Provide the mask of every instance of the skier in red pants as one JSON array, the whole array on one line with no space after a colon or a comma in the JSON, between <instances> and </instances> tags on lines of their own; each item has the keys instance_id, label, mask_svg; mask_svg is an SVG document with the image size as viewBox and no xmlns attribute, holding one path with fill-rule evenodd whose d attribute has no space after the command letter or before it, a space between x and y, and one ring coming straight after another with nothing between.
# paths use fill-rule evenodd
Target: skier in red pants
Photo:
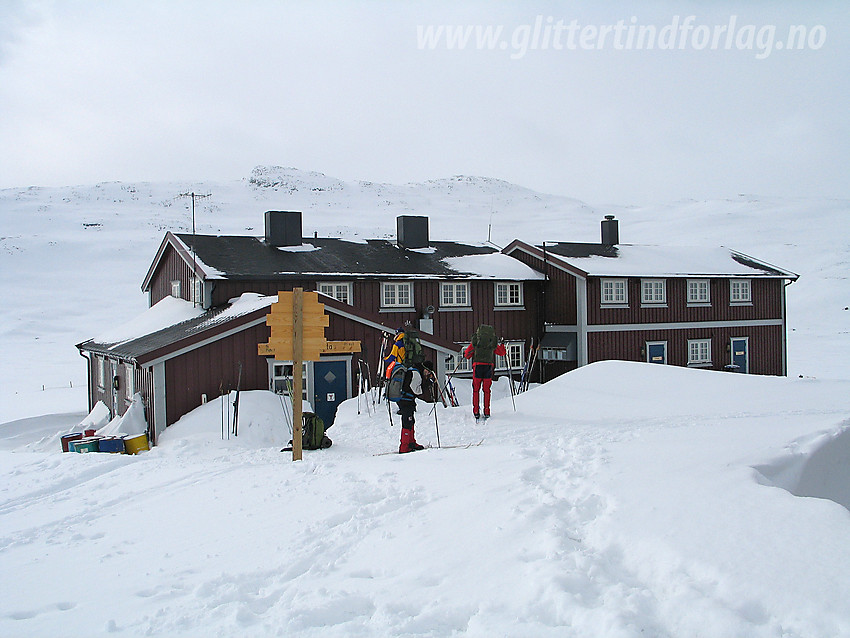
<instances>
[{"instance_id":1,"label":"skier in red pants","mask_svg":"<svg viewBox=\"0 0 850 638\"><path fill-rule=\"evenodd\" d=\"M476 421L480 419L479 402L479 391L483 388L483 397L484 419L490 418L490 410L491 387L495 365L495 355L506 357L506 350L503 344L497 342L493 327L488 325L481 325L473 336L470 345L463 351L463 356L468 359L472 359L473 365L473 374L472 397L473 413Z\"/></svg>"}]
</instances>

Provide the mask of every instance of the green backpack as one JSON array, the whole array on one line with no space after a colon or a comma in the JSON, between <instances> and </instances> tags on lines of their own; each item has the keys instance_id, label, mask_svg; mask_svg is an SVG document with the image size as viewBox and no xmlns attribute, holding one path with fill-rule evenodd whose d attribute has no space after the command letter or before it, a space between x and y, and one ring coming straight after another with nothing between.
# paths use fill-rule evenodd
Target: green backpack
<instances>
[{"instance_id":1,"label":"green backpack","mask_svg":"<svg viewBox=\"0 0 850 638\"><path fill-rule=\"evenodd\" d=\"M404 329L404 338L405 358L403 363L406 367L410 367L414 365L421 364L425 361L424 351L419 338L419 334L417 330L409 326Z\"/></svg>"},{"instance_id":2,"label":"green backpack","mask_svg":"<svg viewBox=\"0 0 850 638\"><path fill-rule=\"evenodd\" d=\"M311 412L304 412L303 417L302 448L308 450L313 450L331 447L332 441L325 435L325 426L323 420L315 414Z\"/></svg>"},{"instance_id":3,"label":"green backpack","mask_svg":"<svg viewBox=\"0 0 850 638\"><path fill-rule=\"evenodd\" d=\"M478 363L486 363L495 364L495 356L494 351L498 344L493 326L482 324L478 328L472 338L471 342L474 348L473 362Z\"/></svg>"}]
</instances>

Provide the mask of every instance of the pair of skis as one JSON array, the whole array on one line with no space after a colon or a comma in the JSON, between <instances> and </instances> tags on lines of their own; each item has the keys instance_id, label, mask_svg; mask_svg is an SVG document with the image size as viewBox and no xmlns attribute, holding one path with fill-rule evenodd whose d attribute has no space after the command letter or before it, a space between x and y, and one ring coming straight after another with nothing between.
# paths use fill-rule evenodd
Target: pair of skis
<instances>
[{"instance_id":1,"label":"pair of skis","mask_svg":"<svg viewBox=\"0 0 850 638\"><path fill-rule=\"evenodd\" d=\"M465 444L434 446L429 445L424 447L424 449L466 449L479 446L485 441L482 439L477 442L473 442ZM393 451L389 452L384 452L373 454L373 456L383 456L387 455L398 454L398 452Z\"/></svg>"},{"instance_id":2,"label":"pair of skis","mask_svg":"<svg viewBox=\"0 0 850 638\"><path fill-rule=\"evenodd\" d=\"M519 386L517 390L518 393L526 391L529 386L530 379L532 375L534 367L537 361L540 345L534 346L534 339L532 336L528 356L522 371Z\"/></svg>"}]
</instances>

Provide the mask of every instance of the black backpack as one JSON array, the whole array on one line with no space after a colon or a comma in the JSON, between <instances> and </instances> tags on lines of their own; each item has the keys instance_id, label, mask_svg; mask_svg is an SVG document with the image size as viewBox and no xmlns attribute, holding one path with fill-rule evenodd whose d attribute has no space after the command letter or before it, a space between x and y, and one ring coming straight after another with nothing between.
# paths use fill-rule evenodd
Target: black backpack
<instances>
[{"instance_id":1,"label":"black backpack","mask_svg":"<svg viewBox=\"0 0 850 638\"><path fill-rule=\"evenodd\" d=\"M494 351L498 344L493 326L482 324L476 331L472 338L471 342L474 348L473 362L482 363L495 363L495 356Z\"/></svg>"},{"instance_id":2,"label":"black backpack","mask_svg":"<svg viewBox=\"0 0 850 638\"><path fill-rule=\"evenodd\" d=\"M310 412L305 412L302 416L303 427L302 438L302 448L308 450L313 450L327 448L331 446L332 442L325 433L325 426L323 420L314 413Z\"/></svg>"}]
</instances>

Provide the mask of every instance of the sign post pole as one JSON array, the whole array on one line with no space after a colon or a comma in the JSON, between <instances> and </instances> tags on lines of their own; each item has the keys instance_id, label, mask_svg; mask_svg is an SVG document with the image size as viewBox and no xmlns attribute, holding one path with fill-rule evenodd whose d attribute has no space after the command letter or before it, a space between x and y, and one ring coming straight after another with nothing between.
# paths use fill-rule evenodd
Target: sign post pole
<instances>
[{"instance_id":1,"label":"sign post pole","mask_svg":"<svg viewBox=\"0 0 850 638\"><path fill-rule=\"evenodd\" d=\"M303 288L294 288L293 293L293 338L292 345L293 367L293 443L292 447L293 461L302 460L302 410L303 382L302 373L303 351Z\"/></svg>"}]
</instances>

